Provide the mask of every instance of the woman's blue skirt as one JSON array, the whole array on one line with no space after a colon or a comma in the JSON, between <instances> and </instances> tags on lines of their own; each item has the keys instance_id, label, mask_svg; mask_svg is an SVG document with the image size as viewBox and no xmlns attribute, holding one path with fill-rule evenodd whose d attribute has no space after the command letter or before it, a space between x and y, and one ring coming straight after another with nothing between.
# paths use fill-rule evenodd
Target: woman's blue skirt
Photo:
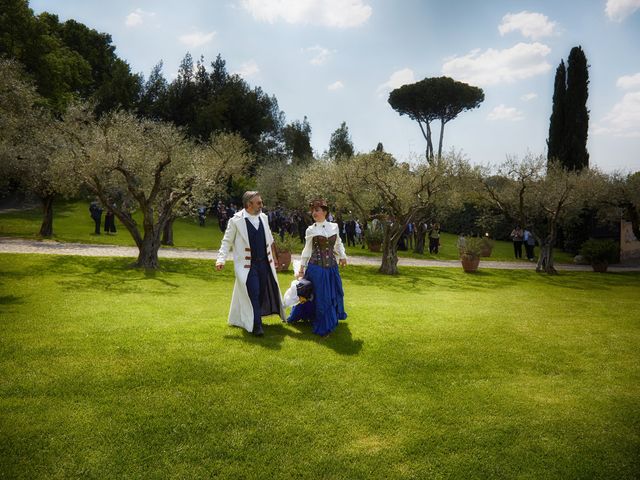
<instances>
[{"instance_id":1,"label":"woman's blue skirt","mask_svg":"<svg viewBox=\"0 0 640 480\"><path fill-rule=\"evenodd\" d=\"M338 266L326 268L313 264L309 264L304 277L313 283L313 300L293 306L287 322L292 323L299 320L311 320L314 333L323 336L333 331L337 326L339 320L344 320L348 317L344 310L344 294Z\"/></svg>"}]
</instances>

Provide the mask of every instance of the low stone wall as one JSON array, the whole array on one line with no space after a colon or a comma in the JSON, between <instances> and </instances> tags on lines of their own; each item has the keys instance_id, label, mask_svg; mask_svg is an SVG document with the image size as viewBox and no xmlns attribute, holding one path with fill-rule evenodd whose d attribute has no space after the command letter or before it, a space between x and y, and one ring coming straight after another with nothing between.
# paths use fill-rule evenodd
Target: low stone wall
<instances>
[{"instance_id":1,"label":"low stone wall","mask_svg":"<svg viewBox=\"0 0 640 480\"><path fill-rule=\"evenodd\" d=\"M640 241L635 236L632 230L632 223L621 219L620 238L620 259L622 263L632 262L636 262L640 263Z\"/></svg>"}]
</instances>

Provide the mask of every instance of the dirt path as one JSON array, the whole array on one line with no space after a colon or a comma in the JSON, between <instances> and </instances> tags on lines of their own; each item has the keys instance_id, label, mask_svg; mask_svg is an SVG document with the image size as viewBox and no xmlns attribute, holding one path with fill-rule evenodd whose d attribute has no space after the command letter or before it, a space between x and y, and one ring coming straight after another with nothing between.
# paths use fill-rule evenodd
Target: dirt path
<instances>
[{"instance_id":1,"label":"dirt path","mask_svg":"<svg viewBox=\"0 0 640 480\"><path fill-rule=\"evenodd\" d=\"M7 253L19 253L26 254L30 253L106 257L137 257L139 251L134 247L73 243L65 243L53 241L43 241L19 239L7 237L0 237L0 252ZM170 248L162 247L159 252L159 258L188 258L209 260L213 261L217 256L217 250L202 250ZM398 266L445 267L461 267L458 260L427 260L407 258L399 258ZM535 262L501 262L486 260L481 260L480 268L503 269L514 269L535 270ZM380 265L380 259L375 257L350 256L349 263L353 265L367 265L376 266ZM591 271L591 266L566 264L556 264L556 268L560 270L581 271ZM608 267L612 271L640 271L640 265L617 265ZM293 260L298 259L299 255L294 255Z\"/></svg>"}]
</instances>

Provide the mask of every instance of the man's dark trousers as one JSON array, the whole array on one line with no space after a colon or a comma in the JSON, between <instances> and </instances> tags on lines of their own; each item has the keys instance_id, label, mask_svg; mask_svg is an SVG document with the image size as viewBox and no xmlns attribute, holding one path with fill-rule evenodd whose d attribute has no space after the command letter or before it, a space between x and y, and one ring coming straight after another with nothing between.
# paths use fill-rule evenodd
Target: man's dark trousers
<instances>
[{"instance_id":1,"label":"man's dark trousers","mask_svg":"<svg viewBox=\"0 0 640 480\"><path fill-rule=\"evenodd\" d=\"M253 331L259 331L262 327L261 306L264 299L264 287L268 280L269 271L270 267L268 261L264 261L254 264L252 263L247 279L246 285L253 309L254 318Z\"/></svg>"},{"instance_id":2,"label":"man's dark trousers","mask_svg":"<svg viewBox=\"0 0 640 480\"><path fill-rule=\"evenodd\" d=\"M246 283L247 289L253 309L254 318L253 331L256 332L262 329L261 307L263 303L269 275L271 274L269 261L266 251L266 244L265 231L261 220L257 230L248 219L245 218L251 251L251 264Z\"/></svg>"}]
</instances>

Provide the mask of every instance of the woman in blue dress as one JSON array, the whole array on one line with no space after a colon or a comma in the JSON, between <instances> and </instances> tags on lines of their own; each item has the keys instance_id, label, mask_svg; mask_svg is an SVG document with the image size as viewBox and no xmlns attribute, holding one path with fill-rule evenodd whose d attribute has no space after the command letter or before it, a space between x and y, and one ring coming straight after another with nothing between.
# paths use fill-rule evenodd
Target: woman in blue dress
<instances>
[{"instance_id":1,"label":"woman in blue dress","mask_svg":"<svg viewBox=\"0 0 640 480\"><path fill-rule=\"evenodd\" d=\"M328 209L327 203L323 200L315 200L310 205L313 218L315 223L308 227L305 234L305 244L301 257L301 265L298 275L311 281L313 285L313 300L294 306L287 321L292 323L298 320L311 320L313 327L313 333L322 336L327 336L336 328L339 320L344 320L348 317L344 310L344 294L337 264L344 267L347 263L347 258L344 246L340 237L338 224L326 220Z\"/></svg>"}]
</instances>

